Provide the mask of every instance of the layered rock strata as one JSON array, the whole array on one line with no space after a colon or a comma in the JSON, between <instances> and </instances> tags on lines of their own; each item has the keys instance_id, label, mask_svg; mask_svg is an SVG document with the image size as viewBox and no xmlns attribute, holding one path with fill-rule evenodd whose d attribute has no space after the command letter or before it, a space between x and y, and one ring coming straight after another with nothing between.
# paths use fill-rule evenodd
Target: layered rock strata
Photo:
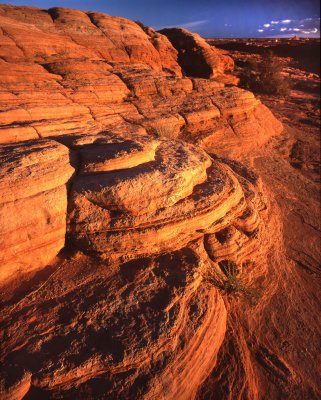
<instances>
[{"instance_id":1,"label":"layered rock strata","mask_svg":"<svg viewBox=\"0 0 321 400\"><path fill-rule=\"evenodd\" d=\"M267 246L261 243L267 236L266 230L268 201L264 195L264 191L261 181L257 175L247 168L238 162L226 159L219 160L225 163L232 169L238 180L242 185L244 196L246 200L246 207L240 216L234 220L231 224L218 231L213 234L207 234L204 238L204 246L210 258L217 266L221 266L227 263L233 263L242 273L242 266L249 267L249 265L259 261L264 266L264 258L266 255L264 250ZM262 246L262 251L257 250Z\"/></svg>"},{"instance_id":2,"label":"layered rock strata","mask_svg":"<svg viewBox=\"0 0 321 400\"><path fill-rule=\"evenodd\" d=\"M199 387L215 364L218 351L224 338L226 326L226 309L221 295L208 278L214 267L219 268L219 262L237 255L239 264L251 257L254 248L259 245L261 218L264 203L256 177L241 166L228 160L214 160L201 149L177 140L166 140L146 135L102 133L98 135L60 136L55 140L38 140L6 146L7 161L17 159L7 178L15 181L17 190L11 200L31 194L32 185L27 190L21 184L22 176L38 183L36 191L42 189L40 196L46 196L72 172L71 162L77 169L69 184L67 243L75 245L82 251L58 262L55 272L38 288L16 303L8 300L4 307L2 331L6 338L1 355L1 361L5 372L2 376L1 391L3 399L74 397L80 393L88 399L106 398L193 399ZM15 218L22 209L24 215L31 212L28 203L22 202L10 211ZM60 209L68 201L65 186L60 203L54 198L51 203ZM230 231L239 233L228 240L222 240L223 234ZM46 161L56 166L47 170ZM58 157L50 160L54 148ZM40 212L51 212L49 205ZM24 156L17 157L18 149Z\"/></svg>"},{"instance_id":3,"label":"layered rock strata","mask_svg":"<svg viewBox=\"0 0 321 400\"><path fill-rule=\"evenodd\" d=\"M232 62L197 36L181 30L179 45L172 38L128 20L99 13L57 8L47 10L1 5L0 10L0 67L2 74L0 93L0 207L1 283L3 287L4 309L1 325L4 345L1 350L1 362L4 367L0 388L3 399L52 398L120 399L192 399L214 366L226 330L226 310L222 297L224 286L217 289L211 277L217 273L223 281L227 279L223 266L229 261L244 269L247 277L254 277L256 251L264 236L263 224L266 205L259 179L240 164L214 156L240 157L281 131L283 127L252 93L230 86ZM207 70L204 80L195 69L185 77L188 57L196 59L199 71ZM28 289L18 286L21 273L25 273ZM30 271L41 270L35 277L41 283L37 286ZM260 258L264 266L265 249L260 249ZM45 270L51 261L52 274ZM66 251L53 261L63 247Z\"/></svg>"},{"instance_id":4,"label":"layered rock strata","mask_svg":"<svg viewBox=\"0 0 321 400\"><path fill-rule=\"evenodd\" d=\"M224 164L213 161L204 151L182 142L139 137L137 142L107 135L100 138L98 150L96 142L90 144L92 138L77 139L70 145L81 153L81 163L78 176L74 181L69 202L69 236L80 249L100 253L107 253L108 257L117 256L133 257L173 250L183 246L207 232L217 231L221 225L225 225L245 211L246 206L242 188L238 181ZM121 157L123 169L119 171L119 157Z\"/></svg>"},{"instance_id":5,"label":"layered rock strata","mask_svg":"<svg viewBox=\"0 0 321 400\"><path fill-rule=\"evenodd\" d=\"M232 87L223 87L229 79L225 72L233 68L232 60L194 34L180 30L175 31L182 39L172 45L166 36L125 19L92 12L88 13L74 10L58 8L48 10L1 5L0 10L1 29L0 44L0 68L2 75L0 90L0 144L65 134L96 133L106 130L126 132L134 127L162 137L180 138L196 143L217 154L227 156L240 156L238 148L241 143L243 152L247 152L281 131L283 127L273 116L251 93ZM211 71L212 80L200 79L198 73L182 78L181 67L199 58ZM195 42L195 46L186 51L186 43ZM186 60L182 62L179 51L184 52ZM165 31L171 40L171 31Z\"/></svg>"},{"instance_id":6,"label":"layered rock strata","mask_svg":"<svg viewBox=\"0 0 321 400\"><path fill-rule=\"evenodd\" d=\"M212 235L227 228L230 237L236 229L243 236L242 243L256 230L258 223L257 217L262 201L257 188L242 175L234 164L227 160L221 161L214 160L201 149L177 140L167 140L135 132L129 132L125 135L107 132L94 135L57 136L54 140L42 139L5 145L1 149L1 204L2 276L3 280L20 271L27 272L31 269L45 266L64 246L66 233L71 242L83 251L106 255L111 259L127 259L176 250L206 234L206 248L212 258L213 250L218 242ZM237 175L228 167L229 162L236 171ZM67 184L69 188L69 199L67 192Z\"/></svg>"},{"instance_id":7,"label":"layered rock strata","mask_svg":"<svg viewBox=\"0 0 321 400\"><path fill-rule=\"evenodd\" d=\"M228 56L224 55L222 51L210 45L202 38L198 34L192 33L185 29L179 28L167 28L159 31L167 37L178 52L178 61L187 76L194 76L207 79L220 77L228 83L237 83L238 79L227 73L234 71L234 61Z\"/></svg>"},{"instance_id":8,"label":"layered rock strata","mask_svg":"<svg viewBox=\"0 0 321 400\"><path fill-rule=\"evenodd\" d=\"M17 308L6 307L3 313L12 315L3 322L2 326L8 338L2 348L3 371L2 399L20 399L27 393L27 398L52 398L63 396L66 400L81 396L90 399L116 398L147 399L193 399L198 386L214 363L225 333L226 313L223 301L214 287L207 287L202 284L202 274L207 265L201 260L196 245L178 251L117 266L80 256L66 262L45 287L24 299Z\"/></svg>"},{"instance_id":9,"label":"layered rock strata","mask_svg":"<svg viewBox=\"0 0 321 400\"><path fill-rule=\"evenodd\" d=\"M42 267L49 263L65 245L67 204L67 191L66 184L74 172L71 162L68 148L52 140L40 140L0 146L0 242L1 252L0 256L1 266L0 278L2 283L6 280L11 278L19 273L26 273L36 268Z\"/></svg>"}]
</instances>

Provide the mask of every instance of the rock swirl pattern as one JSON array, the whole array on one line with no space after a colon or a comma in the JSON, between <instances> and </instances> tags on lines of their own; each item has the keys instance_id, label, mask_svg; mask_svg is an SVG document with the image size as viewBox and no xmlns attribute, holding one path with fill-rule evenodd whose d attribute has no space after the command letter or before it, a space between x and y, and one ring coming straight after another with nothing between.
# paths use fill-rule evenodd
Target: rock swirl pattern
<instances>
[{"instance_id":1,"label":"rock swirl pattern","mask_svg":"<svg viewBox=\"0 0 321 400\"><path fill-rule=\"evenodd\" d=\"M221 292L207 277L227 261L238 263L252 278L254 265L246 261L256 259L258 246L262 243L267 202L259 179L251 171L229 158L251 151L282 130L282 126L265 106L251 93L231 85L233 62L199 37L183 30L160 33L128 20L99 13L56 8L48 10L0 5L0 69L3 73L0 88L0 281L3 298L1 324L2 343L0 361L3 367L0 382L1 399L152 399L181 400L194 399L198 389L215 366L217 355L225 336L227 311ZM195 53L206 74L186 70L187 57Z\"/></svg>"},{"instance_id":2,"label":"rock swirl pattern","mask_svg":"<svg viewBox=\"0 0 321 400\"><path fill-rule=\"evenodd\" d=\"M216 242L226 230L235 231L244 236L242 252L232 249L233 255L244 261L259 242L250 235L261 225L259 211L263 209L253 177L246 174L238 164L227 166L228 160L214 160L201 149L177 140L167 140L134 134L125 135L102 133L97 135L60 136L54 140L30 141L6 147L6 159L12 166L7 169L16 183L16 197L24 215L37 209L29 229L40 236L24 245L16 256L26 263L42 249L49 258L63 246L76 246L78 252L61 260L55 273L39 288L15 304L5 302L2 329L7 339L0 355L5 371L2 382L3 399L74 397L80 393L89 399L105 398L192 399L214 364L226 330L226 311L223 300L217 289L206 281L207 272L223 258L228 258L232 240ZM67 227L59 233L61 238L54 249L46 247L46 236L41 229L48 224L48 218L67 221ZM46 214L43 201L49 201L64 214L60 217ZM30 177L38 184L37 188L23 186L21 179ZM46 176L47 162L54 163L56 169ZM12 250L7 253L10 274L17 273L10 265ZM59 157L51 158L53 149ZM48 259L43 259L43 268Z\"/></svg>"}]
</instances>

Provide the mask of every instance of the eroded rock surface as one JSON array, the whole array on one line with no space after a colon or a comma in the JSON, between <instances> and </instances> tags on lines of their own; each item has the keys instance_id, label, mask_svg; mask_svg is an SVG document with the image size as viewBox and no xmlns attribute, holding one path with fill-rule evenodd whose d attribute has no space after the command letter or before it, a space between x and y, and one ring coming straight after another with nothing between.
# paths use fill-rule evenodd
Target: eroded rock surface
<instances>
[{"instance_id":1,"label":"eroded rock surface","mask_svg":"<svg viewBox=\"0 0 321 400\"><path fill-rule=\"evenodd\" d=\"M160 31L163 34L168 37L173 46L178 50L178 61L186 75L188 76L204 78L213 78L224 77L228 83L228 81L226 73L234 71L234 61L228 56L224 55L222 51L211 46L202 38L198 34L189 32L188 30L180 28L167 28ZM234 77L230 76L230 83L236 83L239 81Z\"/></svg>"},{"instance_id":2,"label":"eroded rock surface","mask_svg":"<svg viewBox=\"0 0 321 400\"><path fill-rule=\"evenodd\" d=\"M198 36L181 29L159 32L128 20L99 13L57 8L48 10L1 5L0 68L2 75L0 91L0 226L2 298L3 302L1 363L5 367L1 377L1 399L63 398L110 399L185 399L208 398L208 389L224 398L239 393L253 400L270 391L265 381L265 369L292 388L302 379L295 369L295 357L288 362L272 347L274 330L265 341L261 324L269 325L269 301L277 290L282 272L268 274L273 269L283 271L282 248L273 242L283 242L277 213L271 218L269 201L260 178L249 169L231 158L243 159L283 130L282 125L253 94L230 85L237 82L232 75L233 63L230 58L209 46ZM231 299L227 294L227 268L232 264L242 276L245 294L248 288L264 287L263 300L258 305L253 298ZM250 317L244 316L253 307Z\"/></svg>"},{"instance_id":3,"label":"eroded rock surface","mask_svg":"<svg viewBox=\"0 0 321 400\"><path fill-rule=\"evenodd\" d=\"M80 255L64 263L46 286L22 301L16 309L8 307L5 312L10 313L16 323L5 324L4 328L10 337L3 348L5 373L2 389L6 389L5 399L20 398L25 386L29 392L26 398L63 396L70 399L81 395L89 399L106 398L186 399L194 397L200 380L207 375L207 371L214 362L225 332L226 311L222 300L215 288L202 285L202 272L207 267L199 256L196 244L194 249L185 247L179 251L119 265L113 265ZM18 380L12 382L14 376Z\"/></svg>"},{"instance_id":4,"label":"eroded rock surface","mask_svg":"<svg viewBox=\"0 0 321 400\"><path fill-rule=\"evenodd\" d=\"M114 256L133 257L174 250L207 233L214 232L244 212L246 206L242 187L226 165L213 160L203 151L183 142L177 141L160 140L140 137L137 142L106 135L105 140L101 139L98 152L96 143L86 144L86 140L76 139L72 146L80 151L82 160L79 170L79 176L74 180L69 201L69 234L72 240L80 249ZM98 169L88 170L88 158L93 162L93 157L100 161ZM137 157L136 153L141 156L141 162L137 161L132 167L128 167L131 157ZM124 169L118 170L119 158L124 161ZM149 159L145 159L149 149Z\"/></svg>"},{"instance_id":5,"label":"eroded rock surface","mask_svg":"<svg viewBox=\"0 0 321 400\"><path fill-rule=\"evenodd\" d=\"M53 259L60 250L64 247L66 231L67 197L67 189L66 184L75 170L71 165L69 149L53 140L40 140L1 146L0 151L0 214L1 282L20 274L26 273L34 269L44 266Z\"/></svg>"},{"instance_id":6,"label":"eroded rock surface","mask_svg":"<svg viewBox=\"0 0 321 400\"><path fill-rule=\"evenodd\" d=\"M128 20L99 13L57 8L46 10L34 8L1 5L0 10L1 29L0 44L0 70L2 74L0 93L0 144L65 134L98 133L106 129L126 132L134 127L162 137L179 138L200 144L214 153L231 157L231 150L234 146L235 157L240 155L236 150L242 143L242 152L249 151L282 130L282 126L273 116L251 93L232 87L224 87L226 83L235 83L230 75L233 65L232 59L209 45L201 38L184 30L165 31L166 36ZM210 70L209 74L188 73L189 77L182 77L181 68L198 63L194 67L201 71L204 65ZM210 80L198 78L205 75L214 79ZM173 39L171 32L180 39Z\"/></svg>"},{"instance_id":7,"label":"eroded rock surface","mask_svg":"<svg viewBox=\"0 0 321 400\"><path fill-rule=\"evenodd\" d=\"M4 182L16 182L16 192L12 198L9 222L15 220L22 208L21 231L24 235L37 230L42 248L46 247L46 234L42 229L42 219L32 226L31 211L35 218L46 212L45 226L55 229L55 221L65 223L67 198L66 179L73 170L71 163L77 168L69 183L67 245L75 245L80 251L66 258L61 255L53 273L36 289L15 303L12 292L4 285L4 317L2 321L2 331L6 338L1 357L4 368L1 390L3 398L63 397L72 399L78 392L90 399L103 398L192 399L215 363L226 330L226 310L222 296L207 278L214 265L219 269L219 260L231 258L230 243L219 246L212 239L226 230L236 230L245 237L239 259L241 264L260 243L252 234L261 224L260 213L265 203L258 193L259 188L251 175L233 173L226 160L214 160L201 149L177 140L167 140L135 133L125 135L102 133L98 135L59 136L55 140L39 140L4 146L7 163L11 160ZM65 225L61 223L58 242L52 253L45 248L46 258L41 259L44 267L63 245ZM51 208L43 206L39 199L48 198L58 215L49 215ZM37 254L24 247L24 262L28 263ZM22 185L23 176L26 182L33 177L36 188ZM59 198L51 197L59 183ZM47 169L46 161L56 168ZM53 148L57 158L50 158ZM13 235L20 231L13 225ZM3 241L9 236L3 232Z\"/></svg>"}]
</instances>

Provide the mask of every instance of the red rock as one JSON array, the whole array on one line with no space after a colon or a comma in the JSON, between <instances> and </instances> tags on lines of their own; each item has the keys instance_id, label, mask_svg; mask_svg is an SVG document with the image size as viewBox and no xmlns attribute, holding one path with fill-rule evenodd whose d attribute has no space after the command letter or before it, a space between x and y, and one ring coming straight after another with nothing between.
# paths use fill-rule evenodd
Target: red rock
<instances>
[{"instance_id":1,"label":"red rock","mask_svg":"<svg viewBox=\"0 0 321 400\"><path fill-rule=\"evenodd\" d=\"M169 28L159 31L163 34L168 37L173 46L178 50L178 62L187 76L203 78L216 78L222 75L226 72L233 71L234 67L234 63L231 57L225 55L219 50L210 45L202 38L197 34L193 33L181 28Z\"/></svg>"},{"instance_id":2,"label":"red rock","mask_svg":"<svg viewBox=\"0 0 321 400\"><path fill-rule=\"evenodd\" d=\"M68 239L80 248L101 257L85 256L80 253L58 263L56 272L40 288L13 305L9 302L4 310L2 323L6 336L2 362L5 368L0 389L3 397L19 398L24 395L73 396L77 391L96 396L139 397L144 393L145 398L194 398L199 387L215 364L225 334L226 310L223 299L215 287L208 283L207 274L220 260L237 256L240 263L249 257L261 242L247 236L262 227L261 213L265 205L259 193L260 181L240 164L226 160L214 161L201 149L180 141L163 140L146 135L129 132L124 136L108 133L56 137L72 150L72 163L78 164L77 175L72 178L72 187L68 207ZM53 141L42 140L4 146L6 156L9 148L15 150L6 162L8 169L3 172L7 183L15 182L17 201L5 203L8 224L14 228L14 234L6 235L6 242L18 243L16 235L42 233L32 242L43 250L47 235L41 217L44 211L52 229L63 222L64 213L52 215L49 203L57 212L66 200L65 182L70 166L67 148ZM35 260L38 256L36 249L29 249L23 261ZM226 230L232 231L226 242L216 240ZM17 208L21 210L19 221L15 217ZM46 246L46 256L54 254ZM35 223L26 227L25 221ZM33 218L29 217L33 206ZM50 190L51 185L59 188Z\"/></svg>"},{"instance_id":3,"label":"red rock","mask_svg":"<svg viewBox=\"0 0 321 400\"><path fill-rule=\"evenodd\" d=\"M69 236L80 249L105 254L109 257L133 257L175 250L178 246L182 247L206 233L212 233L231 223L231 218L236 220L247 210L242 187L226 167L222 164L214 162L200 150L196 151L190 146L181 142L153 140L139 136L135 139L131 135L131 140L106 134L94 140L90 137L80 138L68 145L80 152L79 176L74 182L69 205Z\"/></svg>"},{"instance_id":4,"label":"red rock","mask_svg":"<svg viewBox=\"0 0 321 400\"><path fill-rule=\"evenodd\" d=\"M223 398L235 395L257 397L260 389L265 396L278 376L292 391L302 381L298 369L275 349L275 328L278 315L273 314L273 330L262 330L263 325L270 327L269 304L286 274L278 256L284 252L278 209L272 216L262 181L246 167L230 158L247 159L266 167L265 184L272 175L260 148L284 129L268 109L250 92L224 84L236 83L231 59L196 35L183 30L166 31L166 35L122 18L97 13L58 8L48 10L2 5L0 9L1 28L0 47L2 79L0 85L0 207L1 281L4 303L1 323L5 339L0 358L4 369L0 384L1 398L65 398L192 399L198 396L200 387L211 372L214 383L206 383L208 390ZM234 263L245 285L239 299L228 293L225 266ZM259 285L267 287L262 302L249 307L246 289ZM280 303L288 313L288 302ZM272 378L265 378L267 369Z\"/></svg>"},{"instance_id":5,"label":"red rock","mask_svg":"<svg viewBox=\"0 0 321 400\"><path fill-rule=\"evenodd\" d=\"M182 73L181 68L177 62L178 54L177 50L174 48L166 36L162 35L149 27L144 27L145 32L151 39L153 45L159 53L160 55L162 66L164 71L179 77L182 77Z\"/></svg>"},{"instance_id":6,"label":"red rock","mask_svg":"<svg viewBox=\"0 0 321 400\"><path fill-rule=\"evenodd\" d=\"M177 33L186 57L196 60L193 49L197 48L197 54L216 76L215 80L181 78L181 69L176 61L177 53L166 36L127 20L98 13L87 13L70 9L56 8L47 11L34 8L21 8L13 6L0 6L0 17L4 20L3 57L0 66L5 75L0 87L0 143L70 134L94 134L105 130L122 133L121 128L132 130L139 126L142 132L170 138L180 138L202 145L208 150L217 154L226 155L234 148L233 156L238 157L237 151L242 143L242 152L249 152L256 146L265 143L271 136L280 132L282 127L269 112L251 93L236 88L224 87L224 71L232 69L231 60L197 36L182 30L172 31ZM188 43L194 43L195 47L187 51ZM8 37L13 49L8 52Z\"/></svg>"},{"instance_id":7,"label":"red rock","mask_svg":"<svg viewBox=\"0 0 321 400\"><path fill-rule=\"evenodd\" d=\"M1 259L1 283L19 274L24 274L38 268L42 268L50 262L64 246L66 229L67 191L66 184L74 171L70 163L70 154L67 147L52 141L42 140L2 146L0 150L0 233Z\"/></svg>"},{"instance_id":8,"label":"red rock","mask_svg":"<svg viewBox=\"0 0 321 400\"><path fill-rule=\"evenodd\" d=\"M80 392L88 394L89 398L99 397L138 398L171 398L184 399L195 396L199 383L206 377L215 360L225 332L226 310L222 299L215 288L204 285L201 274L208 264L199 255L201 243L177 251L148 259L139 259L119 266L95 261L89 257L79 256L64 264L43 289L38 290L33 296L24 298L18 307L9 306L4 310L2 322L8 338L3 349L12 361L5 362L1 394L8 397L9 392L18 398L26 392L28 382L30 390L29 394L41 393L43 397L78 396ZM27 375L25 380L17 378L23 374ZM22 366L18 359L25 360ZM27 335L33 339L26 341Z\"/></svg>"}]
</instances>

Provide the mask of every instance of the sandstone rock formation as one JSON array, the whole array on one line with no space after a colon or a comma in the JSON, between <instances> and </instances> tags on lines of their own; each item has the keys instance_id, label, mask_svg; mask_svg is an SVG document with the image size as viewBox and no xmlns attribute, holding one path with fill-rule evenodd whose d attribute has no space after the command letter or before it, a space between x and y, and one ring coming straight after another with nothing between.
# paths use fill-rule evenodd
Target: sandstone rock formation
<instances>
[{"instance_id":1,"label":"sandstone rock formation","mask_svg":"<svg viewBox=\"0 0 321 400\"><path fill-rule=\"evenodd\" d=\"M49 263L64 246L66 231L67 193L66 184L74 172L71 162L68 148L54 141L42 139L40 140L0 146L0 242L1 252L0 256L1 266L0 278L2 283L8 279L15 277L18 273L25 274L36 268L42 267Z\"/></svg>"},{"instance_id":2,"label":"sandstone rock formation","mask_svg":"<svg viewBox=\"0 0 321 400\"><path fill-rule=\"evenodd\" d=\"M141 131L173 138L177 137L200 144L212 152L227 156L240 156L238 145L244 141L242 152L250 150L281 131L282 126L273 116L252 94L233 87L224 87L224 82L230 79L224 72L233 68L232 60L210 46L198 36L182 30L177 31L185 58L182 62L178 44L174 41L175 49L166 36L125 19L92 12L88 13L62 8L54 8L47 11L34 8L1 5L0 10L1 29L0 50L0 67L2 74L0 104L0 143L5 143L67 134L98 133L104 130L124 132L140 127ZM200 73L189 73L189 78L182 78L181 67L200 58L211 71L212 80L199 79ZM191 47L184 48L195 42L196 55ZM172 41L171 31L165 31Z\"/></svg>"},{"instance_id":3,"label":"sandstone rock formation","mask_svg":"<svg viewBox=\"0 0 321 400\"><path fill-rule=\"evenodd\" d=\"M108 254L109 258L118 257L132 258L145 255L171 251L185 246L190 242L203 236L218 231L234 219L236 228L245 233L254 231L257 227L257 212L260 208L259 204L248 205L246 199L254 195L242 176L241 185L225 164L212 160L206 153L183 142L154 139L138 136L135 141L132 134L130 140L114 135L102 135L78 137L69 145L78 152L81 160L78 170L78 175L73 181L69 201L68 236L79 249L100 254ZM250 191L251 195L246 195L244 190ZM244 214L249 216L237 219Z\"/></svg>"},{"instance_id":4,"label":"sandstone rock formation","mask_svg":"<svg viewBox=\"0 0 321 400\"><path fill-rule=\"evenodd\" d=\"M71 399L79 392L89 399L100 398L192 399L213 366L225 334L226 324L226 309L221 295L207 278L213 268L219 271L220 260L232 259L243 265L259 245L258 230L262 225L260 213L265 209L264 200L260 194L257 180L237 164L231 164L236 173L228 166L228 160L213 160L202 150L183 142L132 134L122 136L110 133L96 135L60 136L55 139L69 146L70 160L62 157L69 154L66 146L50 140L30 141L4 146L7 161L14 159L9 166L7 180L17 182L14 198L32 195L31 190L43 190L40 195L32 196L34 210L50 212L50 207L45 208L37 197L50 197L48 201L63 212L63 216L49 215L44 223L55 229L54 218L59 221L65 218L66 188L58 192L60 198L52 198L50 188L66 181L66 171L72 171L71 162L78 167L76 173L71 179L68 206L67 244L73 244L87 255L79 253L59 262L55 273L39 288L17 303L12 304L10 294L4 309L2 328L6 338L1 357L5 372L1 384L2 398L19 399L24 396L48 398L58 396ZM43 234L35 242L46 246L46 237L41 230L44 221L37 220L30 230ZM24 198L22 205L10 206L13 218L21 207L24 216L32 211ZM232 240L216 242L227 230L239 233ZM36 189L32 185L27 190L20 185L23 177L38 185ZM45 161L55 163L56 169L48 168ZM59 161L50 158L54 148ZM28 236L29 228L22 226L20 230ZM66 230L63 225L59 233L62 237ZM47 257L54 255L46 250Z\"/></svg>"},{"instance_id":5,"label":"sandstone rock formation","mask_svg":"<svg viewBox=\"0 0 321 400\"><path fill-rule=\"evenodd\" d=\"M234 71L234 62L230 57L225 55L218 49L211 46L202 38L197 34L193 33L181 28L167 28L160 31L163 34L168 37L173 46L178 50L178 61L186 75L203 78L220 78L230 83L237 83L238 81L235 77L229 76L230 80L229 82L227 78L226 73Z\"/></svg>"},{"instance_id":6,"label":"sandstone rock formation","mask_svg":"<svg viewBox=\"0 0 321 400\"><path fill-rule=\"evenodd\" d=\"M207 371L214 362L225 332L226 311L222 300L215 288L202 286L202 272L206 267L195 249L184 248L176 252L123 264L118 267L98 262L91 258L77 257L64 266L44 288L21 302L17 309L6 308L5 313L11 313L4 326L9 338L3 348L5 359L1 398L6 399L22 398L26 393L31 398L50 398L62 396L67 399L82 396L88 399L146 398L183 399L194 397L200 381L207 375ZM16 323L11 324L11 317Z\"/></svg>"},{"instance_id":7,"label":"sandstone rock formation","mask_svg":"<svg viewBox=\"0 0 321 400\"><path fill-rule=\"evenodd\" d=\"M308 332L301 343L317 345L316 323L307 324L303 317L305 307L314 307L316 301L307 296L307 305L301 301L306 286L291 284L293 270L288 269L283 241L280 211L274 200L271 185L266 188L282 157L270 157L268 163L263 149L267 142L282 131L283 126L252 93L233 86L233 60L207 44L198 36L180 28L159 32L123 18L61 8L43 9L0 5L0 12L0 144L0 220L2 317L0 397L4 399L84 398L89 399L203 399L240 397L253 400L297 394L304 400L318 398L305 368L313 360L310 353L301 367L298 346L286 343L291 330ZM238 161L250 159L264 176L264 181L248 167ZM281 332L280 321L283 312L291 323ZM297 313L302 317L297 324L290 319ZM300 195L306 182L297 180ZM279 174L276 179L281 183L285 177ZM228 274L231 266L235 269L232 277Z\"/></svg>"}]
</instances>

